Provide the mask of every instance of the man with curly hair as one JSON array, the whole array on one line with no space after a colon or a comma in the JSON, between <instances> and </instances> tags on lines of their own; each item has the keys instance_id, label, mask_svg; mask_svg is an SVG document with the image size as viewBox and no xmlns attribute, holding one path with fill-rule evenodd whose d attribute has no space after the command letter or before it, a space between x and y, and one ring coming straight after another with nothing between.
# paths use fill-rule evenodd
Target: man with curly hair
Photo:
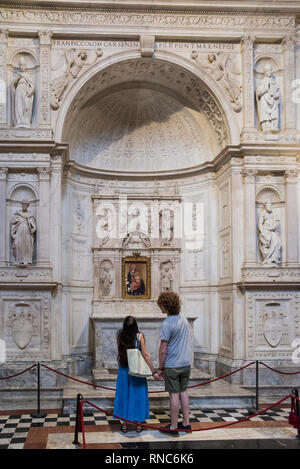
<instances>
[{"instance_id":1,"label":"man with curly hair","mask_svg":"<svg viewBox=\"0 0 300 469\"><path fill-rule=\"evenodd\" d=\"M162 433L174 436L179 436L178 429L183 429L187 431L191 431L189 419L189 398L186 391L191 369L189 334L189 328L187 320L180 313L180 299L177 293L169 291L160 294L157 303L162 312L168 315L161 325L160 336L161 341L159 351L159 371L160 375L165 381L165 390L169 392L170 402L171 424L164 427L160 430ZM180 405L181 405L183 416L183 421L178 423L178 414Z\"/></svg>"}]
</instances>

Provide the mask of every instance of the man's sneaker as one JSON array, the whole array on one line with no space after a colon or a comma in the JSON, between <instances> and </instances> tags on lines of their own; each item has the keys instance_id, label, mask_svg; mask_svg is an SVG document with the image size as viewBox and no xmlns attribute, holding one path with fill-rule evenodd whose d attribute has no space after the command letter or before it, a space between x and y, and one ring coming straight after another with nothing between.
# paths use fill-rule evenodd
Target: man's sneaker
<instances>
[{"instance_id":1,"label":"man's sneaker","mask_svg":"<svg viewBox=\"0 0 300 469\"><path fill-rule=\"evenodd\" d=\"M186 431L190 431L190 432L192 431L191 426L192 425L186 425L186 426L182 424L184 423L180 422L178 424L178 429L182 429Z\"/></svg>"},{"instance_id":2,"label":"man's sneaker","mask_svg":"<svg viewBox=\"0 0 300 469\"><path fill-rule=\"evenodd\" d=\"M172 436L177 437L179 436L179 432L176 430L174 430L170 428L170 424L165 427L160 428L159 431L164 434Z\"/></svg>"}]
</instances>

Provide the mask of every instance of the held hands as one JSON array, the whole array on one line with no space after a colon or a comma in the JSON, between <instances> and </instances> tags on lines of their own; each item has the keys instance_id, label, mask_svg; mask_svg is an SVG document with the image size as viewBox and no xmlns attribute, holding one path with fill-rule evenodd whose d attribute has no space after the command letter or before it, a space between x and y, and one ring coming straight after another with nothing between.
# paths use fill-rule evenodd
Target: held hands
<instances>
[{"instance_id":1,"label":"held hands","mask_svg":"<svg viewBox=\"0 0 300 469\"><path fill-rule=\"evenodd\" d=\"M164 380L163 376L163 372L160 370L155 370L153 374L154 379L156 380L160 380L160 381Z\"/></svg>"}]
</instances>

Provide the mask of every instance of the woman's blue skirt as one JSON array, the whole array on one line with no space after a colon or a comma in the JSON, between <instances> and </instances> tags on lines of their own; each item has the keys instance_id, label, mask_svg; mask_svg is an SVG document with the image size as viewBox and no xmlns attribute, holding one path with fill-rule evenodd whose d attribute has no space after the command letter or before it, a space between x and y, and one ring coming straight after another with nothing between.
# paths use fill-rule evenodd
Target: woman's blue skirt
<instances>
[{"instance_id":1,"label":"woman's blue skirt","mask_svg":"<svg viewBox=\"0 0 300 469\"><path fill-rule=\"evenodd\" d=\"M114 403L114 415L136 422L143 422L149 418L149 402L147 381L146 378L135 377L128 374L128 367L119 366Z\"/></svg>"}]
</instances>

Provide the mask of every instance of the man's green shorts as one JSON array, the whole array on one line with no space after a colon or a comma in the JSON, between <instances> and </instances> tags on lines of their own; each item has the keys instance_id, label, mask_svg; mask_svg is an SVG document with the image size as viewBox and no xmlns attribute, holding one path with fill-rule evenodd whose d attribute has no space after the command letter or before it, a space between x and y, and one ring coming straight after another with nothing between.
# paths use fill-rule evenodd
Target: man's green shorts
<instances>
[{"instance_id":1,"label":"man's green shorts","mask_svg":"<svg viewBox=\"0 0 300 469\"><path fill-rule=\"evenodd\" d=\"M170 393L177 393L185 391L187 388L191 370L191 366L184 366L186 367L170 368L165 368L164 370L165 386L165 390Z\"/></svg>"}]
</instances>

